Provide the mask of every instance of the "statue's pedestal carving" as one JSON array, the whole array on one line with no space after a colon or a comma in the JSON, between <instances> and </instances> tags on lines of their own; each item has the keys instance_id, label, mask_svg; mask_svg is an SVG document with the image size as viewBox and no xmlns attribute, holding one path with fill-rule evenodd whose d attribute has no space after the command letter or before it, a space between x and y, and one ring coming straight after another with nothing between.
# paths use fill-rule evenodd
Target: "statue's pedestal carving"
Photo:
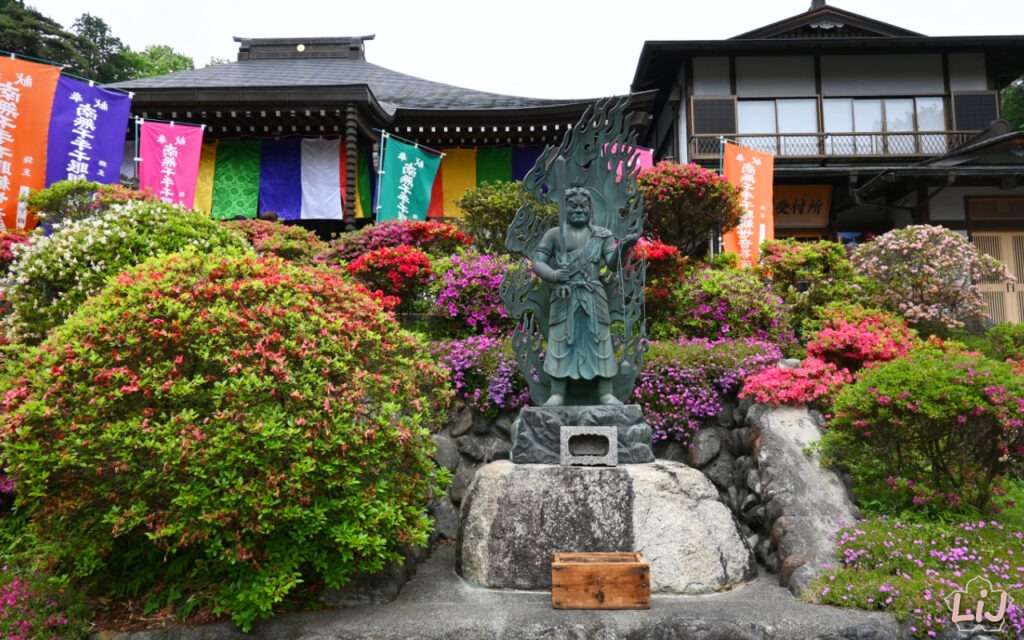
<instances>
[{"instance_id":1,"label":"statue's pedestal carving","mask_svg":"<svg viewBox=\"0 0 1024 640\"><path fill-rule=\"evenodd\" d=\"M723 590L753 577L753 554L741 538L733 518L710 481L697 470L671 461L613 467L571 467L551 465L517 465L507 460L487 464L478 471L463 502L457 550L457 570L466 580L487 588L548 589L551 585L551 563L553 552L639 551L650 564L650 584L652 593L700 594Z\"/></svg>"},{"instance_id":2,"label":"statue's pedestal carving","mask_svg":"<svg viewBox=\"0 0 1024 640\"><path fill-rule=\"evenodd\" d=\"M524 407L512 426L511 435L512 445L511 460L518 464L559 464L561 460L561 426L584 426L588 427L615 426L618 431L618 464L653 462L655 458L651 447L651 428L644 420L643 412L639 405L590 405L586 406Z\"/></svg>"}]
</instances>

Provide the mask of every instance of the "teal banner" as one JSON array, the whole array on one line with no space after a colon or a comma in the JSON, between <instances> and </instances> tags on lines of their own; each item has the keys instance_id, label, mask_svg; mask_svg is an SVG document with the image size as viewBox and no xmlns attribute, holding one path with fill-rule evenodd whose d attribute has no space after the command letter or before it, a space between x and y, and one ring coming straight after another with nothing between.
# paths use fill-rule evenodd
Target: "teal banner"
<instances>
[{"instance_id":1,"label":"teal banner","mask_svg":"<svg viewBox=\"0 0 1024 640\"><path fill-rule=\"evenodd\" d=\"M393 220L426 220L431 198L432 188L442 156L419 146L403 142L385 134L384 136L379 175L379 194L376 213L378 222Z\"/></svg>"}]
</instances>

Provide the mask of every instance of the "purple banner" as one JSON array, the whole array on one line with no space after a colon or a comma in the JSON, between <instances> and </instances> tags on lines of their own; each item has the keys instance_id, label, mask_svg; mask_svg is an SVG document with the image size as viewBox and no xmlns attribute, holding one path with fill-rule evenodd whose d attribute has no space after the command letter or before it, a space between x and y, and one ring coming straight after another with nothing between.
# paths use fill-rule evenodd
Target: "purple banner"
<instances>
[{"instance_id":1,"label":"purple banner","mask_svg":"<svg viewBox=\"0 0 1024 640\"><path fill-rule=\"evenodd\" d=\"M82 179L105 184L118 184L131 103L130 95L113 91L75 79L61 76L57 85L50 122L46 168L46 187L61 180Z\"/></svg>"}]
</instances>

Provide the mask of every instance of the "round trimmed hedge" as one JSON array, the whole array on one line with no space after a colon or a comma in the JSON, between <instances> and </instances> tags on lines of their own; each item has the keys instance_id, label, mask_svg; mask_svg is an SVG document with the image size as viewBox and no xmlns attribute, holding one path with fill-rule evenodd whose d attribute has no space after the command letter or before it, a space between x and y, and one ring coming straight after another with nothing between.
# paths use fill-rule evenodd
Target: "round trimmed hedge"
<instances>
[{"instance_id":1,"label":"round trimmed hedge","mask_svg":"<svg viewBox=\"0 0 1024 640\"><path fill-rule=\"evenodd\" d=\"M231 615L245 630L301 584L338 587L355 573L378 571L405 546L425 544L431 527L423 506L446 479L432 461L431 427L440 426L448 399L446 377L414 335L401 330L378 297L329 269L298 266L277 258L219 257L188 252L153 259L118 276L9 370L3 381L4 412L0 426L0 454L18 483L17 507L31 514L31 531L54 567L88 582L96 595L143 595L155 606L202 604Z\"/></svg>"}]
</instances>

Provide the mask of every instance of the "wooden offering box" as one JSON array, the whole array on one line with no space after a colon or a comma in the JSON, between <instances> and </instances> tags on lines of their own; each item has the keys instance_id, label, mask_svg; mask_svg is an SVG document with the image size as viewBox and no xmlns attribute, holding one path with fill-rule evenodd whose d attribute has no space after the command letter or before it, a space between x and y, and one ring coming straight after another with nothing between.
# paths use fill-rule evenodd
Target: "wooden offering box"
<instances>
[{"instance_id":1,"label":"wooden offering box","mask_svg":"<svg viewBox=\"0 0 1024 640\"><path fill-rule=\"evenodd\" d=\"M552 563L552 607L556 609L650 609L650 567L639 552L593 552L589 553L554 553Z\"/></svg>"}]
</instances>

